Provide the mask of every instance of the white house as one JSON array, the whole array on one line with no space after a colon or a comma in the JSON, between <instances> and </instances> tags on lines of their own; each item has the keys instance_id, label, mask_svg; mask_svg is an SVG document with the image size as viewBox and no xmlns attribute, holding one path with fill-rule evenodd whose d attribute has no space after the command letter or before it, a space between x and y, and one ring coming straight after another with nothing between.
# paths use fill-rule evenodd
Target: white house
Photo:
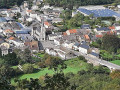
<instances>
[{"instance_id":1,"label":"white house","mask_svg":"<svg viewBox=\"0 0 120 90\"><path fill-rule=\"evenodd\" d=\"M57 56L57 51L52 48L46 48L45 51L47 53L50 55L55 56Z\"/></svg>"},{"instance_id":2,"label":"white house","mask_svg":"<svg viewBox=\"0 0 120 90\"><path fill-rule=\"evenodd\" d=\"M67 48L72 49L72 48L74 44L74 43L69 41L65 41L62 45L62 46Z\"/></svg>"},{"instance_id":3,"label":"white house","mask_svg":"<svg viewBox=\"0 0 120 90\"><path fill-rule=\"evenodd\" d=\"M32 8L32 10L37 10L38 8L38 6L37 5L33 5Z\"/></svg>"},{"instance_id":4,"label":"white house","mask_svg":"<svg viewBox=\"0 0 120 90\"><path fill-rule=\"evenodd\" d=\"M73 46L72 49L75 50L79 50L80 43L76 42Z\"/></svg>"},{"instance_id":5,"label":"white house","mask_svg":"<svg viewBox=\"0 0 120 90\"><path fill-rule=\"evenodd\" d=\"M30 17L32 18L36 18L37 17L37 13L35 11L31 11L33 12L30 12Z\"/></svg>"},{"instance_id":6,"label":"white house","mask_svg":"<svg viewBox=\"0 0 120 90\"><path fill-rule=\"evenodd\" d=\"M79 52L84 53L82 54L87 54L90 47L89 46L85 44L81 44L79 48Z\"/></svg>"}]
</instances>

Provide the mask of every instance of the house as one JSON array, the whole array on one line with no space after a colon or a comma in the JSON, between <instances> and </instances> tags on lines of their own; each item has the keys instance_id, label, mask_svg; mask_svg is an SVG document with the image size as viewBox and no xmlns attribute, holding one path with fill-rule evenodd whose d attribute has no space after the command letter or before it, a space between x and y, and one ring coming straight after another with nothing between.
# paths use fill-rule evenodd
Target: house
<instances>
[{"instance_id":1,"label":"house","mask_svg":"<svg viewBox=\"0 0 120 90\"><path fill-rule=\"evenodd\" d=\"M3 34L8 37L13 35L14 31L13 31L9 29L5 29L7 30L3 30Z\"/></svg>"},{"instance_id":2,"label":"house","mask_svg":"<svg viewBox=\"0 0 120 90\"><path fill-rule=\"evenodd\" d=\"M90 42L90 38L89 35L84 35L85 41Z\"/></svg>"},{"instance_id":3,"label":"house","mask_svg":"<svg viewBox=\"0 0 120 90\"><path fill-rule=\"evenodd\" d=\"M71 29L66 31L67 35L76 34L77 32L77 30L75 29Z\"/></svg>"},{"instance_id":4,"label":"house","mask_svg":"<svg viewBox=\"0 0 120 90\"><path fill-rule=\"evenodd\" d=\"M106 32L110 31L110 29L106 27L102 27L98 28L95 28L94 31L99 34L103 34L101 33Z\"/></svg>"},{"instance_id":5,"label":"house","mask_svg":"<svg viewBox=\"0 0 120 90\"><path fill-rule=\"evenodd\" d=\"M37 10L38 8L38 6L37 5L33 5L32 8L32 10Z\"/></svg>"},{"instance_id":6,"label":"house","mask_svg":"<svg viewBox=\"0 0 120 90\"><path fill-rule=\"evenodd\" d=\"M16 34L15 36L24 42L29 41L35 40L33 38L30 34Z\"/></svg>"},{"instance_id":7,"label":"house","mask_svg":"<svg viewBox=\"0 0 120 90\"><path fill-rule=\"evenodd\" d=\"M24 44L26 47L27 45L29 49L33 52L38 52L39 50L39 48L38 41L31 41L29 42L25 42Z\"/></svg>"},{"instance_id":8,"label":"house","mask_svg":"<svg viewBox=\"0 0 120 90\"><path fill-rule=\"evenodd\" d=\"M74 58L76 55L74 53L63 47L60 47L57 51L59 57L61 57L63 59L67 59Z\"/></svg>"},{"instance_id":9,"label":"house","mask_svg":"<svg viewBox=\"0 0 120 90\"><path fill-rule=\"evenodd\" d=\"M10 47L11 46L7 43L5 42L0 45L0 46L2 54L2 56L7 55L9 52L8 51Z\"/></svg>"},{"instance_id":10,"label":"house","mask_svg":"<svg viewBox=\"0 0 120 90\"><path fill-rule=\"evenodd\" d=\"M94 52L91 52L91 53L87 55L94 58L98 57L99 59L99 54Z\"/></svg>"},{"instance_id":11,"label":"house","mask_svg":"<svg viewBox=\"0 0 120 90\"><path fill-rule=\"evenodd\" d=\"M24 45L24 43L19 40L19 39L15 37L11 37L7 39L6 40L6 41L16 47L23 47Z\"/></svg>"},{"instance_id":12,"label":"house","mask_svg":"<svg viewBox=\"0 0 120 90\"><path fill-rule=\"evenodd\" d=\"M83 24L81 27L81 29L91 29L90 25L88 24Z\"/></svg>"},{"instance_id":13,"label":"house","mask_svg":"<svg viewBox=\"0 0 120 90\"><path fill-rule=\"evenodd\" d=\"M95 35L96 38L102 38L104 36L102 35Z\"/></svg>"},{"instance_id":14,"label":"house","mask_svg":"<svg viewBox=\"0 0 120 90\"><path fill-rule=\"evenodd\" d=\"M55 37L56 38L62 37L62 33L60 32L58 32L54 34L49 34L48 36L48 40L54 41Z\"/></svg>"},{"instance_id":15,"label":"house","mask_svg":"<svg viewBox=\"0 0 120 90\"><path fill-rule=\"evenodd\" d=\"M51 15L49 14L56 16L54 17L59 17L61 13L61 11L57 10L50 9L46 9L45 11L44 9L44 14L47 15Z\"/></svg>"},{"instance_id":16,"label":"house","mask_svg":"<svg viewBox=\"0 0 120 90\"><path fill-rule=\"evenodd\" d=\"M26 10L26 14L29 16L32 11L33 10Z\"/></svg>"},{"instance_id":17,"label":"house","mask_svg":"<svg viewBox=\"0 0 120 90\"><path fill-rule=\"evenodd\" d=\"M57 38L59 37L55 34L51 34L49 35L48 36L48 40L49 40L53 41L56 37Z\"/></svg>"},{"instance_id":18,"label":"house","mask_svg":"<svg viewBox=\"0 0 120 90\"><path fill-rule=\"evenodd\" d=\"M8 48L7 48L4 46L0 46L1 51L2 55L3 56L8 54Z\"/></svg>"},{"instance_id":19,"label":"house","mask_svg":"<svg viewBox=\"0 0 120 90\"><path fill-rule=\"evenodd\" d=\"M61 18L53 18L52 21L52 23L56 23L63 22L63 19Z\"/></svg>"},{"instance_id":20,"label":"house","mask_svg":"<svg viewBox=\"0 0 120 90\"><path fill-rule=\"evenodd\" d=\"M51 24L49 22L45 21L44 24L45 28L50 28Z\"/></svg>"},{"instance_id":21,"label":"house","mask_svg":"<svg viewBox=\"0 0 120 90\"><path fill-rule=\"evenodd\" d=\"M115 30L120 30L120 24L115 23L115 24L112 25L115 27Z\"/></svg>"},{"instance_id":22,"label":"house","mask_svg":"<svg viewBox=\"0 0 120 90\"><path fill-rule=\"evenodd\" d=\"M82 44L81 44L79 48L79 52L84 53L82 54L87 54L89 49L91 48L85 43L84 43Z\"/></svg>"},{"instance_id":23,"label":"house","mask_svg":"<svg viewBox=\"0 0 120 90\"><path fill-rule=\"evenodd\" d=\"M112 27L109 27L110 30L115 31L115 26L110 26Z\"/></svg>"},{"instance_id":24,"label":"house","mask_svg":"<svg viewBox=\"0 0 120 90\"><path fill-rule=\"evenodd\" d=\"M74 44L74 42L68 41L66 40L63 44L62 42L62 46L67 48L72 49L72 48Z\"/></svg>"},{"instance_id":25,"label":"house","mask_svg":"<svg viewBox=\"0 0 120 90\"><path fill-rule=\"evenodd\" d=\"M120 35L120 30L116 30L117 35Z\"/></svg>"},{"instance_id":26,"label":"house","mask_svg":"<svg viewBox=\"0 0 120 90\"><path fill-rule=\"evenodd\" d=\"M30 17L35 19L37 17L37 13L35 11L31 11L29 15Z\"/></svg>"},{"instance_id":27,"label":"house","mask_svg":"<svg viewBox=\"0 0 120 90\"><path fill-rule=\"evenodd\" d=\"M49 55L56 56L58 55L56 50L55 50L52 48L47 48L46 47L45 52L49 54Z\"/></svg>"},{"instance_id":28,"label":"house","mask_svg":"<svg viewBox=\"0 0 120 90\"><path fill-rule=\"evenodd\" d=\"M59 38L55 38L54 41L55 45L60 45L65 41L61 38L63 37L57 37Z\"/></svg>"},{"instance_id":29,"label":"house","mask_svg":"<svg viewBox=\"0 0 120 90\"><path fill-rule=\"evenodd\" d=\"M79 50L80 43L78 42L76 42L72 47L73 50Z\"/></svg>"}]
</instances>

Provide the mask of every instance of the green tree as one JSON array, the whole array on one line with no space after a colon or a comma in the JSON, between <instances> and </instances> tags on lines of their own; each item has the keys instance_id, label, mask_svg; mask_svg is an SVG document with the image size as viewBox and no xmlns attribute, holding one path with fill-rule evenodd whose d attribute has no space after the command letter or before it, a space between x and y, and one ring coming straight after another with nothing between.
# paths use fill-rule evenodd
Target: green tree
<instances>
[{"instance_id":1,"label":"green tree","mask_svg":"<svg viewBox=\"0 0 120 90\"><path fill-rule=\"evenodd\" d=\"M24 64L23 67L23 72L28 74L29 73L33 73L34 71L34 67L30 64Z\"/></svg>"}]
</instances>

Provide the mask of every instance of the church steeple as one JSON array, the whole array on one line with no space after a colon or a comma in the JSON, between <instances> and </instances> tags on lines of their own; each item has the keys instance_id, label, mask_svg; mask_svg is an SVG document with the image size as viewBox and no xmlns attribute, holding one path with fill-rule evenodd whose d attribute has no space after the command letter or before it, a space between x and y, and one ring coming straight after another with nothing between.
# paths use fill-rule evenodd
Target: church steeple
<instances>
[{"instance_id":1,"label":"church steeple","mask_svg":"<svg viewBox=\"0 0 120 90\"><path fill-rule=\"evenodd\" d=\"M44 41L46 40L46 30L44 24L44 17L42 17L41 24L42 24L41 27L41 40Z\"/></svg>"}]
</instances>

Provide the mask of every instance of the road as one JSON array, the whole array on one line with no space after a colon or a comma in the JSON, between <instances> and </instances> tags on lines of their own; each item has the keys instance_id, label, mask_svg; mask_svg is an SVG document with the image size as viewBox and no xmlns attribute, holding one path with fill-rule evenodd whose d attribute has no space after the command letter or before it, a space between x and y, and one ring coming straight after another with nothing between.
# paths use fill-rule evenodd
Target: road
<instances>
[{"instance_id":1,"label":"road","mask_svg":"<svg viewBox=\"0 0 120 90\"><path fill-rule=\"evenodd\" d=\"M80 52L76 52L78 51L70 50L73 52L78 56L82 55L83 56L90 62L94 64L98 64L106 66L111 69L119 69L120 71L120 66L107 61L101 59L96 57L96 58L91 57L87 55Z\"/></svg>"},{"instance_id":2,"label":"road","mask_svg":"<svg viewBox=\"0 0 120 90\"><path fill-rule=\"evenodd\" d=\"M107 61L101 59L96 57L97 58L91 57L89 56L80 52L72 50L73 49L67 49L72 52L77 56L80 56L81 55L85 57L87 59L85 60L89 60L87 61L94 64L94 65L98 65L99 64L107 67L111 69L120 69L120 66ZM53 41L44 41L40 43L45 47L43 48L49 48L50 47L56 49L54 48L59 48L59 46L56 46ZM41 46L41 45L40 44L40 46Z\"/></svg>"}]
</instances>

